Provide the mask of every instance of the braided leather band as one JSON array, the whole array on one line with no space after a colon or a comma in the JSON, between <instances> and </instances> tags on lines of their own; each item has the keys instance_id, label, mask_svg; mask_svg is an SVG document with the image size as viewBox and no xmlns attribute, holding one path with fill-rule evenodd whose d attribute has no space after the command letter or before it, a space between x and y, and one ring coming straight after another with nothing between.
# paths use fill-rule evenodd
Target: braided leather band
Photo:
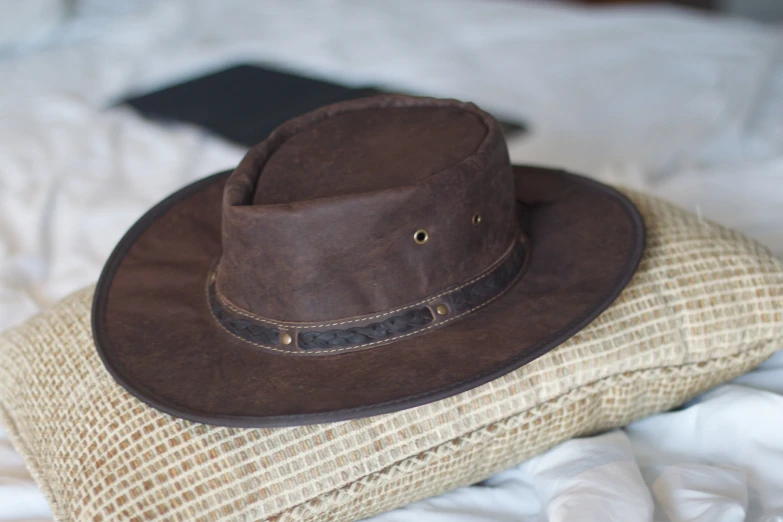
<instances>
[{"instance_id":1,"label":"braided leather band","mask_svg":"<svg viewBox=\"0 0 783 522\"><path fill-rule=\"evenodd\" d=\"M298 334L299 348L306 350L325 348L331 348L337 346L357 346L380 340L387 339L396 335L413 331L418 327L431 323L434 318L432 313L427 307L410 310L401 315L389 317L383 321L364 326L355 327L341 330L309 331Z\"/></svg>"},{"instance_id":2,"label":"braided leather band","mask_svg":"<svg viewBox=\"0 0 783 522\"><path fill-rule=\"evenodd\" d=\"M207 291L208 303L214 317L227 332L261 348L291 355L325 355L368 348L432 330L473 312L488 304L508 290L524 271L529 258L529 249L526 240L519 238L500 261L484 273L465 284L410 306L383 313L328 324L284 323L259 318L240 310L217 295L214 280L214 270L208 280ZM447 307L444 316L436 311L439 305ZM287 345L281 342L287 333L291 342ZM345 327L336 329L327 327L337 325Z\"/></svg>"}]
</instances>

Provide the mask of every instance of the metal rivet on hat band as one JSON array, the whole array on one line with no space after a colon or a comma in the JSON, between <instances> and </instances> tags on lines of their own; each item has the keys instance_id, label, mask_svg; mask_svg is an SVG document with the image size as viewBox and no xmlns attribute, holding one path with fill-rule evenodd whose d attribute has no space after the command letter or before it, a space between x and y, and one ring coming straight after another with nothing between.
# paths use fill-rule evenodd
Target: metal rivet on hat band
<instances>
[{"instance_id":1,"label":"metal rivet on hat band","mask_svg":"<svg viewBox=\"0 0 783 522\"><path fill-rule=\"evenodd\" d=\"M439 304L438 306L437 304L436 310L437 314L443 316L448 314L448 310L447 306L443 304Z\"/></svg>"},{"instance_id":2,"label":"metal rivet on hat band","mask_svg":"<svg viewBox=\"0 0 783 522\"><path fill-rule=\"evenodd\" d=\"M482 218L480 214L477 213L473 215L472 220L473 225L476 226L480 224L482 220Z\"/></svg>"},{"instance_id":3,"label":"metal rivet on hat band","mask_svg":"<svg viewBox=\"0 0 783 522\"><path fill-rule=\"evenodd\" d=\"M282 333L280 337L280 340L283 345L290 345L292 341L292 336L288 333Z\"/></svg>"},{"instance_id":4,"label":"metal rivet on hat band","mask_svg":"<svg viewBox=\"0 0 783 522\"><path fill-rule=\"evenodd\" d=\"M414 234L414 241L418 244L423 244L427 242L429 237L427 231L423 229L418 229Z\"/></svg>"}]
</instances>

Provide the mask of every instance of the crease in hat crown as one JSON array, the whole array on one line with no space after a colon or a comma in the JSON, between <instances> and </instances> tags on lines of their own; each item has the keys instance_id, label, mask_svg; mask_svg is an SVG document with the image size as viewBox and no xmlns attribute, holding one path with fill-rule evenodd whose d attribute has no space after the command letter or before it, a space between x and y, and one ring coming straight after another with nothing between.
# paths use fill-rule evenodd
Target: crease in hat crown
<instances>
[{"instance_id":1,"label":"crease in hat crown","mask_svg":"<svg viewBox=\"0 0 783 522\"><path fill-rule=\"evenodd\" d=\"M275 323L324 323L327 327L354 319L392 311L464 285L498 264L508 254L519 233L514 179L505 142L497 121L471 103L394 95L383 95L328 106L285 123L265 141L250 150L231 175L224 190L222 224L222 253L214 274L216 294L238 314ZM268 161L288 139L327 119L354 111L420 107L469 112L484 125L484 135L477 149L467 150L460 161L412 184L358 193L341 194L284 203L253 204L256 187Z\"/></svg>"}]
</instances>

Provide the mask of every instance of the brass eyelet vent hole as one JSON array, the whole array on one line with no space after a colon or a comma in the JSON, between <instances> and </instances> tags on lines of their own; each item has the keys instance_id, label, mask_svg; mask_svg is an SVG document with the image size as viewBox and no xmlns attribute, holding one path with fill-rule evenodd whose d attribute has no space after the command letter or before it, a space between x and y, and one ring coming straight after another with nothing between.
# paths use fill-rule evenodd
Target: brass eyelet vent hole
<instances>
[{"instance_id":1,"label":"brass eyelet vent hole","mask_svg":"<svg viewBox=\"0 0 783 522\"><path fill-rule=\"evenodd\" d=\"M427 242L429 238L427 231L423 229L418 229L414 234L414 241L418 244L423 244Z\"/></svg>"},{"instance_id":2,"label":"brass eyelet vent hole","mask_svg":"<svg viewBox=\"0 0 783 522\"><path fill-rule=\"evenodd\" d=\"M472 216L472 224L475 226L479 225L482 221L482 216L479 214L477 213Z\"/></svg>"}]
</instances>

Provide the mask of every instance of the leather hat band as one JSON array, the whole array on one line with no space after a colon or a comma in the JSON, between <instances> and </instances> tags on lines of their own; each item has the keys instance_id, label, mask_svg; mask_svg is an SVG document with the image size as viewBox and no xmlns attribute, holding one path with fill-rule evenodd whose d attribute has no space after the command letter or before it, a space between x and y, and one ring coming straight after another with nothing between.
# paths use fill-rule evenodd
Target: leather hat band
<instances>
[{"instance_id":1,"label":"leather hat band","mask_svg":"<svg viewBox=\"0 0 783 522\"><path fill-rule=\"evenodd\" d=\"M231 334L260 348L292 355L326 355L364 349L392 342L404 337L420 335L464 317L490 303L510 288L523 273L529 259L529 245L525 236L521 234L498 261L482 273L458 287L421 300L411 305L367 316L319 323L284 323L255 316L234 306L216 292L214 268L208 279L207 296L212 314L220 325Z\"/></svg>"}]
</instances>

